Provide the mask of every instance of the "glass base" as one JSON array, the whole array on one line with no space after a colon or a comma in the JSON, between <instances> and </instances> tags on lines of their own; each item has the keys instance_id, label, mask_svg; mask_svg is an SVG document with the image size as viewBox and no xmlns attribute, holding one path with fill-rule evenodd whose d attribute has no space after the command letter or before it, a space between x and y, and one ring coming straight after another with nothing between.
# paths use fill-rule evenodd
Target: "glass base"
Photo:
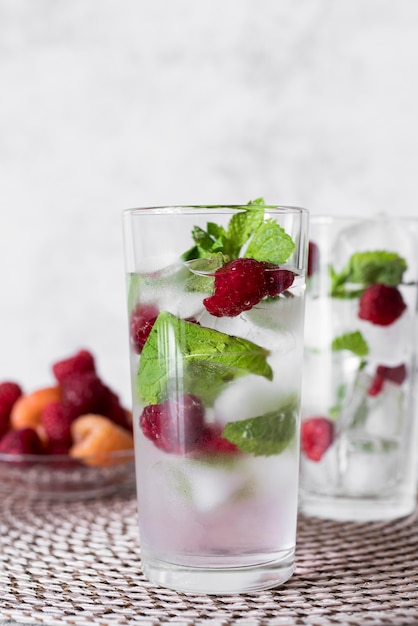
<instances>
[{"instance_id":1,"label":"glass base","mask_svg":"<svg viewBox=\"0 0 418 626\"><path fill-rule=\"evenodd\" d=\"M282 554L280 558L246 566L222 567L216 567L212 565L207 567L195 567L188 565L181 565L159 560L142 551L141 555L143 572L149 581L158 585L181 592L199 594L233 594L254 592L275 587L284 583L291 577L294 571L295 559L295 550L289 550Z\"/></svg>"},{"instance_id":2,"label":"glass base","mask_svg":"<svg viewBox=\"0 0 418 626\"><path fill-rule=\"evenodd\" d=\"M397 497L362 498L320 495L305 492L301 492L299 503L299 512L305 515L338 521L368 522L377 521L388 521L397 519L408 516L414 512L417 504L415 495L406 496L403 494Z\"/></svg>"}]
</instances>

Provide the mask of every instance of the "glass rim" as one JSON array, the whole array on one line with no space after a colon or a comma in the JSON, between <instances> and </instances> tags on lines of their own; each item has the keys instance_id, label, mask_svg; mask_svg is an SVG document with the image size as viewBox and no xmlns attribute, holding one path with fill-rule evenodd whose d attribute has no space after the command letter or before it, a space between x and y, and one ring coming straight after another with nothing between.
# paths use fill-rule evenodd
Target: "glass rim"
<instances>
[{"instance_id":1,"label":"glass rim","mask_svg":"<svg viewBox=\"0 0 418 626\"><path fill-rule=\"evenodd\" d=\"M328 224L340 222L371 222L386 221L413 222L418 223L418 217L405 215L392 215L384 213L371 215L363 215L355 214L351 215L345 214L344 215L338 214L328 214L314 213L310 212L310 223L321 224Z\"/></svg>"},{"instance_id":2,"label":"glass rim","mask_svg":"<svg viewBox=\"0 0 418 626\"><path fill-rule=\"evenodd\" d=\"M224 212L244 211L253 208L260 208L268 211L272 213L293 214L297 215L310 214L307 208L297 206L276 204L225 204L221 205L215 204L176 204L172 205L160 205L137 207L123 209L122 214L126 216L146 214L174 214L183 212L192 214L207 211L214 211L218 210Z\"/></svg>"}]
</instances>

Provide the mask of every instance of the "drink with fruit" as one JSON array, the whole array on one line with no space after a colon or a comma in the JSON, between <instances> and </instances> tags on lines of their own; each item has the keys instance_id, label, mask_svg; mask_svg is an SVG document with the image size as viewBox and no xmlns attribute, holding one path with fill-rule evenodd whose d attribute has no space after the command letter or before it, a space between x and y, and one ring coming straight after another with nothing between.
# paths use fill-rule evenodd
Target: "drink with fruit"
<instances>
[{"instance_id":1,"label":"drink with fruit","mask_svg":"<svg viewBox=\"0 0 418 626\"><path fill-rule=\"evenodd\" d=\"M243 592L275 586L290 578L294 567L298 479L300 390L303 344L304 278L307 212L301 209L269 207L258 201L243 207L164 207L126 211L124 215L135 445L142 570L151 581L182 591L213 593Z\"/></svg>"},{"instance_id":2,"label":"drink with fruit","mask_svg":"<svg viewBox=\"0 0 418 626\"><path fill-rule=\"evenodd\" d=\"M301 508L304 513L336 519L353 520L381 520L402 517L415 509L416 434L414 398L414 382L416 366L418 265L417 260L418 224L416 220L380 217L369 219L341 218L312 218L310 225L310 257L307 287L303 400L301 435Z\"/></svg>"}]
</instances>

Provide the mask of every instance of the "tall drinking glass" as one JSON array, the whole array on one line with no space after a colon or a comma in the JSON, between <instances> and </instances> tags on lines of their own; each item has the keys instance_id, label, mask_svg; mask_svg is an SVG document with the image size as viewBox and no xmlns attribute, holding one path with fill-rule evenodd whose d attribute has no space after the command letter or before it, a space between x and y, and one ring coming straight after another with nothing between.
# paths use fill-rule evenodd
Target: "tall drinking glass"
<instances>
[{"instance_id":1,"label":"tall drinking glass","mask_svg":"<svg viewBox=\"0 0 418 626\"><path fill-rule=\"evenodd\" d=\"M299 456L299 424L303 343L303 324L308 215L305 209L265 206L258 201L245 206L172 206L126 210L123 215L127 284L139 523L143 572L152 582L184 592L225 593L247 592L279 585L291 576L294 568Z\"/></svg>"},{"instance_id":2,"label":"tall drinking glass","mask_svg":"<svg viewBox=\"0 0 418 626\"><path fill-rule=\"evenodd\" d=\"M388 520L405 516L414 511L416 504L417 427L415 393L417 338L418 220L393 216L380 216L369 218L315 216L310 219L310 251L306 302L305 349L300 494L301 510L306 514L334 519L359 521Z\"/></svg>"}]
</instances>

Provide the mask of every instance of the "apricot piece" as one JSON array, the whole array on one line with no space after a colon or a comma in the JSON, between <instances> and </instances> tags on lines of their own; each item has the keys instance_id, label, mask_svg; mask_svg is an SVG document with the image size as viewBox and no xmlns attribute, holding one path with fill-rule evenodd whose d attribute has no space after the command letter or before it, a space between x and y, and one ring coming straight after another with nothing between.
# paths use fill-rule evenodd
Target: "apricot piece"
<instances>
[{"instance_id":1,"label":"apricot piece","mask_svg":"<svg viewBox=\"0 0 418 626\"><path fill-rule=\"evenodd\" d=\"M42 440L45 440L45 433L41 423L41 414L45 406L51 403L60 401L61 397L60 386L52 386L37 389L30 393L21 396L14 404L10 416L10 424L12 429L17 430L29 427L35 429Z\"/></svg>"},{"instance_id":2,"label":"apricot piece","mask_svg":"<svg viewBox=\"0 0 418 626\"><path fill-rule=\"evenodd\" d=\"M71 425L72 438L74 442L68 453L71 457L80 459L86 464L96 466L112 465L125 462L124 458L117 458L109 456L110 452L128 450L133 448L133 437L128 431L112 422L111 420L101 415L95 414L87 414L77 417Z\"/></svg>"}]
</instances>

